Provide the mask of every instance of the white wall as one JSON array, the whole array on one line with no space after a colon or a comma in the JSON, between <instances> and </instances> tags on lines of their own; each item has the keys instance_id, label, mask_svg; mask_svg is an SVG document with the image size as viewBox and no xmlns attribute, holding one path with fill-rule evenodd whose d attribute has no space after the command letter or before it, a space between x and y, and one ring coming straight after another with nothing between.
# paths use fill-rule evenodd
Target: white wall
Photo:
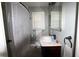
<instances>
[{"instance_id":1,"label":"white wall","mask_svg":"<svg viewBox=\"0 0 79 59\"><path fill-rule=\"evenodd\" d=\"M8 56L7 51L6 41L4 28L3 17L2 12L1 1L0 3L0 57L4 56Z\"/></svg>"},{"instance_id":2,"label":"white wall","mask_svg":"<svg viewBox=\"0 0 79 59\"><path fill-rule=\"evenodd\" d=\"M31 25L31 20L29 19L30 17L29 16L30 14L29 13L24 6L23 6L19 3L11 3L12 13L12 19L13 33L14 40L16 51L18 56L21 56L22 52L23 54L22 50L23 52L24 47L28 48L25 46L28 46L30 42L31 28L32 28ZM28 53L26 52L24 52L24 53Z\"/></svg>"},{"instance_id":3,"label":"white wall","mask_svg":"<svg viewBox=\"0 0 79 59\"><path fill-rule=\"evenodd\" d=\"M66 51L63 51L64 48L64 41L63 41L66 36L72 36L72 44L74 40L74 36L75 26L75 21L76 7L76 3L74 2L75 3L69 2L64 2L66 3L62 3L62 31L60 32L56 31L52 31L53 34L56 34L57 38L61 43L62 45L62 51L61 52L63 57L63 52L64 52L64 56L66 57L71 56L72 56L72 51L74 49L69 47L69 50L66 46L67 49L64 50ZM70 46L69 44L68 46Z\"/></svg>"}]
</instances>

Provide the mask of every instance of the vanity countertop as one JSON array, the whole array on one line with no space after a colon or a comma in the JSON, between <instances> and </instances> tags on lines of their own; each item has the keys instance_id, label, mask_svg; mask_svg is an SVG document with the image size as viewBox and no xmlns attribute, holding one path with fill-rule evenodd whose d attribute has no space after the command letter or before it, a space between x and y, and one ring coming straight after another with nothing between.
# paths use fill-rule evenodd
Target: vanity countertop
<instances>
[{"instance_id":1,"label":"vanity countertop","mask_svg":"<svg viewBox=\"0 0 79 59\"><path fill-rule=\"evenodd\" d=\"M41 42L41 46L61 46L61 44L60 43L52 42Z\"/></svg>"},{"instance_id":2,"label":"vanity countertop","mask_svg":"<svg viewBox=\"0 0 79 59\"><path fill-rule=\"evenodd\" d=\"M61 43L59 41L57 44L56 40L53 39L52 41L51 36L44 36L40 38L39 41L41 46L61 46Z\"/></svg>"}]
</instances>

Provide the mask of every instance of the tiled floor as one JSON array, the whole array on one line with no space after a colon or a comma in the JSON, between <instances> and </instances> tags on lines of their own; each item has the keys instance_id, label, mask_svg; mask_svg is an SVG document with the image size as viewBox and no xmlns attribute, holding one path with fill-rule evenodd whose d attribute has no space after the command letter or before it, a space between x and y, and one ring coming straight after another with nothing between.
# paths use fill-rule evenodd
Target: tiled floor
<instances>
[{"instance_id":1,"label":"tiled floor","mask_svg":"<svg viewBox=\"0 0 79 59\"><path fill-rule=\"evenodd\" d=\"M42 56L41 52L41 48L39 46L39 48L31 46L32 45L26 45L28 46L24 46L24 47L20 52L20 54L19 52L17 56L20 57L18 56L23 57L41 57Z\"/></svg>"},{"instance_id":2,"label":"tiled floor","mask_svg":"<svg viewBox=\"0 0 79 59\"><path fill-rule=\"evenodd\" d=\"M26 53L25 57L42 57L41 50L41 48L33 47L34 48L30 48L28 52Z\"/></svg>"}]
</instances>

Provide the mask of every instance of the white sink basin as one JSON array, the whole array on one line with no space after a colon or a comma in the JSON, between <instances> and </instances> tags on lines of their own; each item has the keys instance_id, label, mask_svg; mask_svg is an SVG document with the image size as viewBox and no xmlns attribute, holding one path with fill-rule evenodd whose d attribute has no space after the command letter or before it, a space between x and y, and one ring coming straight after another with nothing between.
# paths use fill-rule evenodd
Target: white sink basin
<instances>
[{"instance_id":1,"label":"white sink basin","mask_svg":"<svg viewBox=\"0 0 79 59\"><path fill-rule=\"evenodd\" d=\"M40 42L52 42L53 40L52 41L51 36L44 36L38 40L40 40Z\"/></svg>"},{"instance_id":2,"label":"white sink basin","mask_svg":"<svg viewBox=\"0 0 79 59\"><path fill-rule=\"evenodd\" d=\"M36 45L39 49L40 46L61 46L61 44L60 43L56 43L56 40L52 39L51 40L51 36L44 36L40 38L39 41L38 41L33 44L30 45L35 47Z\"/></svg>"},{"instance_id":3,"label":"white sink basin","mask_svg":"<svg viewBox=\"0 0 79 59\"><path fill-rule=\"evenodd\" d=\"M45 36L39 39L41 46L60 46L60 43L56 43L56 40L52 39L51 40L51 36Z\"/></svg>"}]
</instances>

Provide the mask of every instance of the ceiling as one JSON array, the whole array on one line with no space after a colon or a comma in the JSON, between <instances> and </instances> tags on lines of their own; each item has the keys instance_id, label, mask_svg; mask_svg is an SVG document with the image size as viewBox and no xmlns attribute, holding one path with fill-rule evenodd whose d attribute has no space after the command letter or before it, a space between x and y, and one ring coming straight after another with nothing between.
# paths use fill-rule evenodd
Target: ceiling
<instances>
[{"instance_id":1,"label":"ceiling","mask_svg":"<svg viewBox=\"0 0 79 59\"><path fill-rule=\"evenodd\" d=\"M42 6L48 6L48 2L25 2L22 4L27 5L31 7Z\"/></svg>"},{"instance_id":2,"label":"ceiling","mask_svg":"<svg viewBox=\"0 0 79 59\"><path fill-rule=\"evenodd\" d=\"M49 2L21 2L26 6L29 7L37 7L48 6L49 5ZM58 6L62 3L58 2L54 3L55 2L52 3L51 1L50 4L51 2L53 7L53 5Z\"/></svg>"}]
</instances>

